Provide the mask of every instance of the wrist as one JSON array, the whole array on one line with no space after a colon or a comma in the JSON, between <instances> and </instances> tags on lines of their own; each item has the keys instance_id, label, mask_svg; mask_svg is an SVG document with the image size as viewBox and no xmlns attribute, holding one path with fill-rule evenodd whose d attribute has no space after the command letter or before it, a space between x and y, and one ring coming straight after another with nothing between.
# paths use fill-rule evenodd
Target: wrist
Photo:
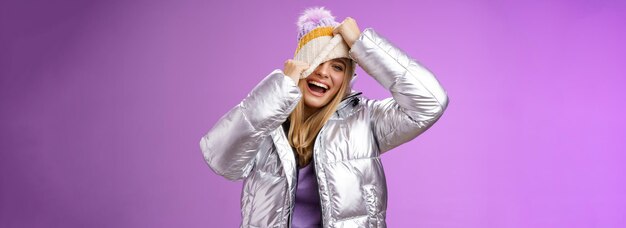
<instances>
[{"instance_id":1,"label":"wrist","mask_svg":"<svg viewBox=\"0 0 626 228\"><path fill-rule=\"evenodd\" d=\"M361 32L359 31L357 31L348 38L346 39L345 40L348 46L351 48L353 45L357 40L360 36Z\"/></svg>"}]
</instances>

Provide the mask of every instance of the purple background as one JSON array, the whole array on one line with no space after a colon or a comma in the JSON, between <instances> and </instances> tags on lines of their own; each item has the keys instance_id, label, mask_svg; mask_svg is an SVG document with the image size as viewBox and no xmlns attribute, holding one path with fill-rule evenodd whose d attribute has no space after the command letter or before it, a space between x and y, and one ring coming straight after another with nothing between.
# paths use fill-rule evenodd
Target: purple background
<instances>
[{"instance_id":1,"label":"purple background","mask_svg":"<svg viewBox=\"0 0 626 228\"><path fill-rule=\"evenodd\" d=\"M355 17L361 28L372 27L434 72L447 90L452 103L438 124L417 139L383 156L390 194L388 216L389 227L520 227L626 227L626 104L626 2L618 1L551 0L547 1L360 1L336 3L329 1L130 1L63 1L5 0L0 3L0 129L0 227L237 227L240 221L239 204L241 182L230 182L212 173L203 160L197 143L219 117L241 100L264 77L293 55L296 45L295 20L305 7L325 5L341 20L347 16ZM360 78L355 87L371 98L384 98L390 94L359 69Z\"/></svg>"}]
</instances>

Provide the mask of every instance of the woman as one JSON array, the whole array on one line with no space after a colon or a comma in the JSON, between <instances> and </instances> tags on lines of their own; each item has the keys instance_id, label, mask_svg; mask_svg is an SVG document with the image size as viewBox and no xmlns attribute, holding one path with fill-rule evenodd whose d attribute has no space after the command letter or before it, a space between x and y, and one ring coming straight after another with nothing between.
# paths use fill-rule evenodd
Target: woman
<instances>
[{"instance_id":1,"label":"woman","mask_svg":"<svg viewBox=\"0 0 626 228\"><path fill-rule=\"evenodd\" d=\"M231 180L244 180L241 202L242 212L242 227L386 227L385 219L387 204L386 180L380 158L381 154L414 138L429 128L440 118L447 106L448 100L446 93L431 73L371 29L360 31L354 19L346 18L340 25L324 8L314 8L305 11L299 20L298 46L294 59L285 61L284 70L275 70L258 84L242 102L225 114L201 140L200 144L205 160L213 171ZM392 93L392 97L384 100L371 100L350 89L356 63Z\"/></svg>"}]
</instances>

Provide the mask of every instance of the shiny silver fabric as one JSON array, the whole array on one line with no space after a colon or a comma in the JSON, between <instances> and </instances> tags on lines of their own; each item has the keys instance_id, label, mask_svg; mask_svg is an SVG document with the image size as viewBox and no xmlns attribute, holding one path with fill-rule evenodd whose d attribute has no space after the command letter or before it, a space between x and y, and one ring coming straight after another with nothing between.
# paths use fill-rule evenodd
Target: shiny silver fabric
<instances>
[{"instance_id":1,"label":"shiny silver fabric","mask_svg":"<svg viewBox=\"0 0 626 228\"><path fill-rule=\"evenodd\" d=\"M355 92L342 101L336 113L321 130L314 145L314 159L318 181L324 227L386 227L387 192L385 176L380 158L381 154L416 137L433 125L441 116L448 104L448 97L434 76L426 69L372 30L367 28L351 48L350 55L365 71L391 92L393 97L383 100L370 100ZM286 119L302 96L297 86L279 70L275 70L258 84L241 103L225 114L201 140L200 145L204 158L213 171L231 180L244 179L241 199L242 217L241 227L290 227L297 180L295 158L281 125Z\"/></svg>"}]
</instances>

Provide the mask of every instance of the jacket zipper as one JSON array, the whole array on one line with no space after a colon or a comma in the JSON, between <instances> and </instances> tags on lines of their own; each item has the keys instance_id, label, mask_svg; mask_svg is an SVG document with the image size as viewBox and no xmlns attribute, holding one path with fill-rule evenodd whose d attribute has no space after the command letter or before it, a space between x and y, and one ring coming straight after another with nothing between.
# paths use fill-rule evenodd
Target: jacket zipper
<instances>
[{"instance_id":1,"label":"jacket zipper","mask_svg":"<svg viewBox=\"0 0 626 228\"><path fill-rule=\"evenodd\" d=\"M294 188L295 189L294 194L291 201L289 219L289 223L288 227L290 228L292 227L292 223L293 211L295 207L295 200L297 193L298 184L299 180L299 169L296 164L296 180ZM296 163L297 165L297 160Z\"/></svg>"}]
</instances>

